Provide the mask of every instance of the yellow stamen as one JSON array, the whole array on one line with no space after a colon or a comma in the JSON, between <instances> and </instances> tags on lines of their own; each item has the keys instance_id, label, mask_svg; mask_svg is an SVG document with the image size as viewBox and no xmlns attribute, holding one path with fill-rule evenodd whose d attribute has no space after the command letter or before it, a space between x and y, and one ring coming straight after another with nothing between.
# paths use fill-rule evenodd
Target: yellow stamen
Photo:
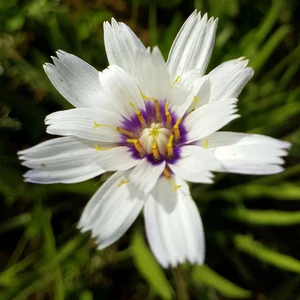
<instances>
[{"instance_id":1,"label":"yellow stamen","mask_svg":"<svg viewBox=\"0 0 300 300\"><path fill-rule=\"evenodd\" d=\"M106 127L116 130L116 127L109 125L103 124L99 124L95 122L97 121L94 121L93 125L94 123L94 130L98 127Z\"/></svg>"},{"instance_id":2,"label":"yellow stamen","mask_svg":"<svg viewBox=\"0 0 300 300\"><path fill-rule=\"evenodd\" d=\"M131 181L129 180L123 180L123 178L117 186L119 187L122 186L122 185L127 183Z\"/></svg>"},{"instance_id":3,"label":"yellow stamen","mask_svg":"<svg viewBox=\"0 0 300 300\"><path fill-rule=\"evenodd\" d=\"M191 112L193 112L196 108L197 102L201 99L197 98L199 97L193 96L194 98L193 102L193 106Z\"/></svg>"},{"instance_id":4,"label":"yellow stamen","mask_svg":"<svg viewBox=\"0 0 300 300\"><path fill-rule=\"evenodd\" d=\"M131 101L130 104L135 110L135 112L140 122L143 127L147 127L145 126L147 125L143 116L141 112L136 107Z\"/></svg>"},{"instance_id":5,"label":"yellow stamen","mask_svg":"<svg viewBox=\"0 0 300 300\"><path fill-rule=\"evenodd\" d=\"M174 137L175 135L175 139L177 142L180 138L180 136L179 125L182 119L180 117L176 122L173 127Z\"/></svg>"},{"instance_id":6,"label":"yellow stamen","mask_svg":"<svg viewBox=\"0 0 300 300\"><path fill-rule=\"evenodd\" d=\"M161 122L162 120L160 109L159 103L158 100L154 100L155 111L156 117L157 122Z\"/></svg>"},{"instance_id":7,"label":"yellow stamen","mask_svg":"<svg viewBox=\"0 0 300 300\"><path fill-rule=\"evenodd\" d=\"M172 82L171 88L180 80L180 76L177 76L173 83Z\"/></svg>"},{"instance_id":8,"label":"yellow stamen","mask_svg":"<svg viewBox=\"0 0 300 300\"><path fill-rule=\"evenodd\" d=\"M135 147L135 148L141 156L144 156L146 153L144 149L140 143L138 139L128 139L126 140L128 143L132 143Z\"/></svg>"},{"instance_id":9,"label":"yellow stamen","mask_svg":"<svg viewBox=\"0 0 300 300\"><path fill-rule=\"evenodd\" d=\"M171 135L169 138L167 146L167 158L171 159L172 158L174 153L173 152L173 145L174 135Z\"/></svg>"},{"instance_id":10,"label":"yellow stamen","mask_svg":"<svg viewBox=\"0 0 300 300\"><path fill-rule=\"evenodd\" d=\"M165 114L167 122L167 126L170 127L172 122L172 117L168 109L168 103L166 103L165 106Z\"/></svg>"},{"instance_id":11,"label":"yellow stamen","mask_svg":"<svg viewBox=\"0 0 300 300\"><path fill-rule=\"evenodd\" d=\"M134 133L127 130L119 127L115 127L110 125L104 124L99 124L94 121L94 130L98 127L107 127L115 130L121 133L130 137L134 137Z\"/></svg>"},{"instance_id":12,"label":"yellow stamen","mask_svg":"<svg viewBox=\"0 0 300 300\"><path fill-rule=\"evenodd\" d=\"M118 127L117 126L116 130L121 133L130 137L134 137L135 134L134 133L122 128Z\"/></svg>"},{"instance_id":13,"label":"yellow stamen","mask_svg":"<svg viewBox=\"0 0 300 300\"><path fill-rule=\"evenodd\" d=\"M207 150L208 146L208 139L205 139L205 143L204 148L206 148Z\"/></svg>"},{"instance_id":14,"label":"yellow stamen","mask_svg":"<svg viewBox=\"0 0 300 300\"><path fill-rule=\"evenodd\" d=\"M159 151L157 145L158 144L154 141L152 145L152 150L154 159L157 161L161 160L160 159L160 156Z\"/></svg>"},{"instance_id":15,"label":"yellow stamen","mask_svg":"<svg viewBox=\"0 0 300 300\"><path fill-rule=\"evenodd\" d=\"M98 153L98 151L103 150L107 150L112 148L106 147L99 147L96 143L94 146L96 150L96 153Z\"/></svg>"},{"instance_id":16,"label":"yellow stamen","mask_svg":"<svg viewBox=\"0 0 300 300\"><path fill-rule=\"evenodd\" d=\"M166 168L165 168L163 172L163 175L170 181L173 186L173 191L175 191L181 187L181 185L176 185L176 184L172 178L170 171Z\"/></svg>"},{"instance_id":17,"label":"yellow stamen","mask_svg":"<svg viewBox=\"0 0 300 300\"><path fill-rule=\"evenodd\" d=\"M157 100L157 99L149 97L148 97L145 95L141 93L141 97L145 100Z\"/></svg>"}]
</instances>

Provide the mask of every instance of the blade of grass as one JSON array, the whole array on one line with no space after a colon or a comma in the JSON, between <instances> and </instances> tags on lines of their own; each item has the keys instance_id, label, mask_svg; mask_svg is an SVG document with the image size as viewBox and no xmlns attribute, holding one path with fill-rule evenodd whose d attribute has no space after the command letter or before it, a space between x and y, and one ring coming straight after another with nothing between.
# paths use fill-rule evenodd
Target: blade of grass
<instances>
[{"instance_id":1,"label":"blade of grass","mask_svg":"<svg viewBox=\"0 0 300 300\"><path fill-rule=\"evenodd\" d=\"M236 248L256 258L261 261L281 269L293 272L300 273L300 261L288 255L277 252L275 249L271 249L254 240L252 237L238 234L234 236L234 241Z\"/></svg>"}]
</instances>

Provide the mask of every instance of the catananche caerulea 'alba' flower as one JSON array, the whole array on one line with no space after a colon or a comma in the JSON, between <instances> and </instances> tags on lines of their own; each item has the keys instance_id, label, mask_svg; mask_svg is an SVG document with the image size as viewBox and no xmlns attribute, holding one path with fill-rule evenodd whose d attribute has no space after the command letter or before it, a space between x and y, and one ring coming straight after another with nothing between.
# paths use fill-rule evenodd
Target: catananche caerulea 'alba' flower
<instances>
[{"instance_id":1,"label":"catananche caerulea 'alba' flower","mask_svg":"<svg viewBox=\"0 0 300 300\"><path fill-rule=\"evenodd\" d=\"M75 108L50 114L45 121L48 133L63 136L42 143L19 153L24 165L32 169L24 175L26 181L45 184L54 183L74 183L84 181L109 171L116 171L99 189L86 206L79 222L79 228L83 231L91 231L100 249L107 247L121 237L131 225L143 209L147 236L151 249L162 266L174 266L187 260L192 263L203 263L205 251L204 233L199 213L190 193L187 181L198 183L212 183L213 172L230 172L244 174L274 174L282 171L283 158L290 144L267 136L219 131L224 126L238 117L236 105L238 96L245 85L253 75L253 70L247 66L247 60L240 58L224 62L204 76L213 49L217 20L195 12L185 22L173 43L166 64L158 47L147 50L129 27L112 19L111 23L104 22L104 37L106 51L110 66L101 73L77 57L62 51L57 51L57 57L52 57L54 64L46 63L44 69L53 85Z\"/></svg>"}]
</instances>

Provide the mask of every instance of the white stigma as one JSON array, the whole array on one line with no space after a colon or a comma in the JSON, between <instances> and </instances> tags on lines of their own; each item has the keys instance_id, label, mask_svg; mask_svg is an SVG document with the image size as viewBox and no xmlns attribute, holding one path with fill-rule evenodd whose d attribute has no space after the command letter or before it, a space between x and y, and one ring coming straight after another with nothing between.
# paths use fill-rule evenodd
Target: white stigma
<instances>
[{"instance_id":1,"label":"white stigma","mask_svg":"<svg viewBox=\"0 0 300 300\"><path fill-rule=\"evenodd\" d=\"M147 128L143 129L142 133L139 139L139 141L147 153L150 154L152 153L152 148L153 142L156 142L158 149L160 154L164 155L166 154L168 141L172 133L172 131L164 127L165 126L161 123L155 123L153 122L149 128Z\"/></svg>"}]
</instances>

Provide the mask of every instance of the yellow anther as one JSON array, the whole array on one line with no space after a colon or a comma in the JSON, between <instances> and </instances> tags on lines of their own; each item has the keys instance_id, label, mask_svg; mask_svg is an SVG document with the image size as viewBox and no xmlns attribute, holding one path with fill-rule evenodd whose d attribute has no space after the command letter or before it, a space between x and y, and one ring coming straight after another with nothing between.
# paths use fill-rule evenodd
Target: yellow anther
<instances>
[{"instance_id":1,"label":"yellow anther","mask_svg":"<svg viewBox=\"0 0 300 300\"><path fill-rule=\"evenodd\" d=\"M177 76L173 83L172 82L171 88L180 80L180 76Z\"/></svg>"},{"instance_id":2,"label":"yellow anther","mask_svg":"<svg viewBox=\"0 0 300 300\"><path fill-rule=\"evenodd\" d=\"M165 106L165 114L168 128L169 126L170 128L172 121L172 116L169 111L168 108L168 103L166 103Z\"/></svg>"},{"instance_id":3,"label":"yellow anther","mask_svg":"<svg viewBox=\"0 0 300 300\"><path fill-rule=\"evenodd\" d=\"M145 100L157 100L157 99L149 97L148 97L145 95L141 93L141 97Z\"/></svg>"},{"instance_id":4,"label":"yellow anther","mask_svg":"<svg viewBox=\"0 0 300 300\"><path fill-rule=\"evenodd\" d=\"M152 150L153 156L156 161L159 161L160 160L160 156L159 151L157 145L158 144L154 141L152 145Z\"/></svg>"},{"instance_id":5,"label":"yellow anther","mask_svg":"<svg viewBox=\"0 0 300 300\"><path fill-rule=\"evenodd\" d=\"M133 144L135 148L141 156L144 156L146 153L144 149L140 143L138 139L128 139L126 140L128 143L132 143Z\"/></svg>"},{"instance_id":6,"label":"yellow anther","mask_svg":"<svg viewBox=\"0 0 300 300\"><path fill-rule=\"evenodd\" d=\"M169 138L167 146L167 158L170 158L168 159L172 158L174 153L173 152L173 145L174 135L171 135Z\"/></svg>"},{"instance_id":7,"label":"yellow anther","mask_svg":"<svg viewBox=\"0 0 300 300\"><path fill-rule=\"evenodd\" d=\"M143 127L147 127L145 126L147 125L143 116L141 112L139 112L141 111L137 109L133 102L130 102L130 105L135 109L135 113L137 116L140 122Z\"/></svg>"},{"instance_id":8,"label":"yellow anther","mask_svg":"<svg viewBox=\"0 0 300 300\"><path fill-rule=\"evenodd\" d=\"M99 124L94 121L93 125L94 124L93 130L94 129L95 131L96 128L102 126L102 124Z\"/></svg>"},{"instance_id":9,"label":"yellow anther","mask_svg":"<svg viewBox=\"0 0 300 300\"><path fill-rule=\"evenodd\" d=\"M99 147L96 143L94 146L96 150L96 153L98 153L98 151L103 150L107 150L112 148L106 147Z\"/></svg>"},{"instance_id":10,"label":"yellow anther","mask_svg":"<svg viewBox=\"0 0 300 300\"><path fill-rule=\"evenodd\" d=\"M170 171L166 168L165 168L163 172L163 175L170 181L173 186L173 191L175 191L181 187L181 185L176 185L176 184L172 178Z\"/></svg>"},{"instance_id":11,"label":"yellow anther","mask_svg":"<svg viewBox=\"0 0 300 300\"><path fill-rule=\"evenodd\" d=\"M133 102L128 103L131 105L129 106L132 106L136 111L137 109Z\"/></svg>"},{"instance_id":12,"label":"yellow anther","mask_svg":"<svg viewBox=\"0 0 300 300\"><path fill-rule=\"evenodd\" d=\"M94 128L93 126L94 130L98 127L107 127L112 129L117 130L117 128L113 126L105 124L99 124L94 121Z\"/></svg>"},{"instance_id":13,"label":"yellow anther","mask_svg":"<svg viewBox=\"0 0 300 300\"><path fill-rule=\"evenodd\" d=\"M131 181L129 180L123 180L123 178L117 186L119 187L122 186L122 185L127 183Z\"/></svg>"},{"instance_id":14,"label":"yellow anther","mask_svg":"<svg viewBox=\"0 0 300 300\"><path fill-rule=\"evenodd\" d=\"M178 141L180 138L180 134L179 125L182 119L180 117L176 122L173 127L174 137L175 135L175 141Z\"/></svg>"},{"instance_id":15,"label":"yellow anther","mask_svg":"<svg viewBox=\"0 0 300 300\"><path fill-rule=\"evenodd\" d=\"M205 147L207 150L208 146L208 139L205 139L204 149Z\"/></svg>"},{"instance_id":16,"label":"yellow anther","mask_svg":"<svg viewBox=\"0 0 300 300\"><path fill-rule=\"evenodd\" d=\"M161 122L162 120L162 118L160 110L160 106L158 100L154 100L154 105L155 109L156 119L157 122Z\"/></svg>"},{"instance_id":17,"label":"yellow anther","mask_svg":"<svg viewBox=\"0 0 300 300\"><path fill-rule=\"evenodd\" d=\"M99 124L94 121L94 130L98 127L107 127L115 130L121 133L130 137L134 137L135 135L134 133L127 130L119 127L115 127L110 125L104 124Z\"/></svg>"},{"instance_id":18,"label":"yellow anther","mask_svg":"<svg viewBox=\"0 0 300 300\"><path fill-rule=\"evenodd\" d=\"M193 101L192 111L191 109L192 113L196 108L196 106L199 100L200 100L197 96L193 96L194 100Z\"/></svg>"}]
</instances>

